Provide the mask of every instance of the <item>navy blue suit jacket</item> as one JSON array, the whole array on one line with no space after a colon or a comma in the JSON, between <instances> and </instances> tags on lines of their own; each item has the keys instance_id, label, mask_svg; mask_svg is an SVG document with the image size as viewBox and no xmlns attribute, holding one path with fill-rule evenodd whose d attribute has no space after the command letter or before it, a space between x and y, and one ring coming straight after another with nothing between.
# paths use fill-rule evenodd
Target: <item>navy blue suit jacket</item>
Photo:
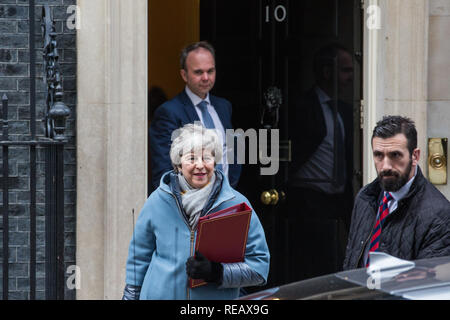
<instances>
[{"instance_id":1,"label":"navy blue suit jacket","mask_svg":"<svg viewBox=\"0 0 450 320\"><path fill-rule=\"evenodd\" d=\"M149 133L150 147L152 182L153 191L159 186L161 177L164 173L173 169L170 158L171 135L173 131L189 123L200 121L194 106L184 90L172 99L159 106L156 110L150 126ZM231 103L225 99L209 94L211 104L215 109L220 119L225 130L232 129L231 117L232 111ZM235 151L235 159L234 164L229 164L228 177L232 187L237 186L241 171L241 165L237 164Z\"/></svg>"}]
</instances>

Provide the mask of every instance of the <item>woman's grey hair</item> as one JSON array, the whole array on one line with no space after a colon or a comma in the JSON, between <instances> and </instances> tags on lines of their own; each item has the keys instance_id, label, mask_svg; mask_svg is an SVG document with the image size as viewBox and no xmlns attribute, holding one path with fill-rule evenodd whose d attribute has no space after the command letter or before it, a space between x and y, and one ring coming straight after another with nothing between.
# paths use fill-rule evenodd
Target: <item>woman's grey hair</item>
<instances>
[{"instance_id":1,"label":"woman's grey hair","mask_svg":"<svg viewBox=\"0 0 450 320\"><path fill-rule=\"evenodd\" d=\"M222 144L215 129L208 129L197 123L190 123L192 124L187 124L181 128L174 131L172 135L172 143L170 151L170 157L173 166L176 172L181 164L181 157L186 154L192 152L196 153L205 150L211 151L211 154L214 156L216 164L221 162L222 158Z\"/></svg>"}]
</instances>

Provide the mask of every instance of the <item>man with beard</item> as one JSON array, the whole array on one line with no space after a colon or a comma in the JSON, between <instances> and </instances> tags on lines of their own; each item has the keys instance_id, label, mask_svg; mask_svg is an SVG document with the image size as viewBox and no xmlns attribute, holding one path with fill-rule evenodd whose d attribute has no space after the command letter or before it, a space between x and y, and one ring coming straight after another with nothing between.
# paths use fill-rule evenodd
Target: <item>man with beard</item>
<instances>
[{"instance_id":1,"label":"man with beard","mask_svg":"<svg viewBox=\"0 0 450 320\"><path fill-rule=\"evenodd\" d=\"M374 181L366 186L358 193L353 210L350 231L344 263L344 269L351 269L370 266L370 252L381 251L399 258L410 260L450 255L450 203L423 175L418 163L420 156L420 151L417 147L417 132L413 121L407 118L399 116L385 116L374 128L372 138L372 146L374 161L378 176Z\"/></svg>"}]
</instances>

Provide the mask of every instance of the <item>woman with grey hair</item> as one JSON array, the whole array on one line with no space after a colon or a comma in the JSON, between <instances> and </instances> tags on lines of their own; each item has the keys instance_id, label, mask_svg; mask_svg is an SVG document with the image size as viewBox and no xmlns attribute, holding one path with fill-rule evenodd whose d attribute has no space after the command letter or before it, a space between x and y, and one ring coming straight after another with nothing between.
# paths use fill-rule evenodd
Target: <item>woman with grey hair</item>
<instances>
[{"instance_id":1,"label":"woman with grey hair","mask_svg":"<svg viewBox=\"0 0 450 320\"><path fill-rule=\"evenodd\" d=\"M244 261L237 263L221 263L217 261L211 261L198 252L193 252L199 218L243 202L251 207L249 201L241 194L232 188L224 174L214 166L222 159L222 145L215 130L207 129L197 124L189 124L177 130L169 153L174 169L163 175L158 189L153 192L147 200L138 218L130 244L126 270L126 283L123 299L127 300L136 299L233 299L239 297L239 288L266 284L270 257L263 229L257 216L253 209L249 228ZM195 279L204 279L208 284L199 287L189 288L188 277Z\"/></svg>"}]
</instances>

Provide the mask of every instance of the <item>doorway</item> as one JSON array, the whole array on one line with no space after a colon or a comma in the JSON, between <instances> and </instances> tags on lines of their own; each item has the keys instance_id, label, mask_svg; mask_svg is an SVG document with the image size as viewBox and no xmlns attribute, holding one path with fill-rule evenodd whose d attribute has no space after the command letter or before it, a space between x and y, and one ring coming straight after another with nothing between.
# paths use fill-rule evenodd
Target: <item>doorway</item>
<instances>
[{"instance_id":1,"label":"doorway","mask_svg":"<svg viewBox=\"0 0 450 320\"><path fill-rule=\"evenodd\" d=\"M272 258L268 287L341 270L354 195L362 186L360 107L362 92L361 80L362 16L361 2L357 0L273 0L231 1L201 0L200 5L200 39L209 41L215 47L217 76L213 94L229 99L233 106L233 123L235 128L277 131L279 135L279 169L275 175L261 175L261 164L244 164L242 174L237 189L247 197L255 209L264 227Z\"/></svg>"},{"instance_id":2,"label":"doorway","mask_svg":"<svg viewBox=\"0 0 450 320\"><path fill-rule=\"evenodd\" d=\"M200 0L173 0L169 1L153 0L148 0L148 101L148 126L150 124L154 110L165 101L172 98L184 89L184 83L179 74L179 55L183 47L188 44L194 42L199 41L199 8ZM154 188L151 185L151 159L149 152L148 157L148 196Z\"/></svg>"}]
</instances>

